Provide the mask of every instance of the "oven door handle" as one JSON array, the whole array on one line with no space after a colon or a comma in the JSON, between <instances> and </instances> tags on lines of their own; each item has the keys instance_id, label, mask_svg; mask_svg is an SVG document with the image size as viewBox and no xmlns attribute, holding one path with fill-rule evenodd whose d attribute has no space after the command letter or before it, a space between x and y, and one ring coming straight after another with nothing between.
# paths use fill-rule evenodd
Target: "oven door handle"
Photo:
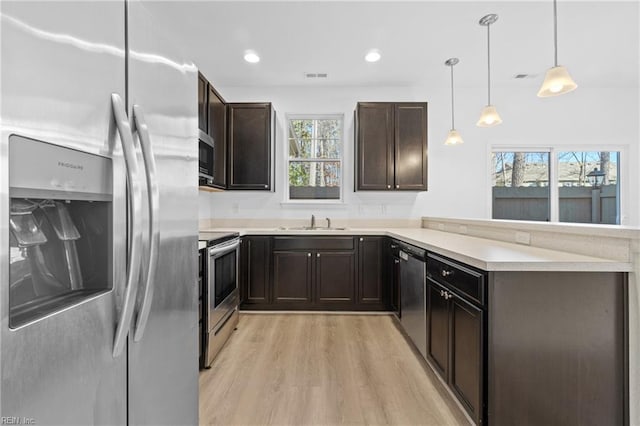
<instances>
[{"instance_id":1,"label":"oven door handle","mask_svg":"<svg viewBox=\"0 0 640 426\"><path fill-rule=\"evenodd\" d=\"M134 341L136 342L140 341L144 333L149 316L154 291L157 268L160 238L159 213L160 194L157 180L156 165L148 129L142 109L139 105L133 105L133 116L135 128L139 140L144 161L148 196L149 214L149 233L150 243L148 264L146 270L141 272L144 278L144 293L141 306L135 322Z\"/></svg>"},{"instance_id":2,"label":"oven door handle","mask_svg":"<svg viewBox=\"0 0 640 426\"><path fill-rule=\"evenodd\" d=\"M216 257L222 254L236 250L240 244L240 239L235 239L231 243L227 243L209 248L209 252L208 252L210 257Z\"/></svg>"},{"instance_id":3,"label":"oven door handle","mask_svg":"<svg viewBox=\"0 0 640 426\"><path fill-rule=\"evenodd\" d=\"M138 177L138 166L131 129L126 113L124 102L117 93L113 93L111 97L113 114L118 132L120 136L127 174L129 203L130 209L129 214L130 224L130 241L129 262L126 280L124 300L121 308L114 339L113 358L121 356L130 327L138 289L141 258L142 242L141 215L142 211L141 194Z\"/></svg>"}]
</instances>

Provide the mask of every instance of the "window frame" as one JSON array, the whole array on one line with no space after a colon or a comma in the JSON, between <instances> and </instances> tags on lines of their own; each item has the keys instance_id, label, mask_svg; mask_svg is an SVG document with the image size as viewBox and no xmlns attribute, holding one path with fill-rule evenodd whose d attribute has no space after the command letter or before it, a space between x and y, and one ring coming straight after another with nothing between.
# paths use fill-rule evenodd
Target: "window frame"
<instances>
[{"instance_id":1,"label":"window frame","mask_svg":"<svg viewBox=\"0 0 640 426\"><path fill-rule=\"evenodd\" d=\"M492 199L492 178L491 171L493 166L491 161L493 152L545 152L549 154L549 219L548 223L572 224L606 226L625 226L628 219L627 208L627 183L629 176L627 164L628 150L628 145L571 145L560 144L551 146L535 145L526 145L520 146L495 144L488 146L487 168L488 200L488 217L493 220ZM617 164L618 170L617 193L618 203L617 224L587 224L572 222L560 222L559 217L559 196L558 175L559 163L558 152L618 152L619 156ZM534 221L538 223L545 223L545 221Z\"/></svg>"},{"instance_id":2,"label":"window frame","mask_svg":"<svg viewBox=\"0 0 640 426\"><path fill-rule=\"evenodd\" d=\"M286 124L284 136L283 162L284 166L285 185L283 204L292 205L344 205L344 184L345 128L345 117L344 113L307 113L303 114L297 113L286 113L285 118ZM290 199L289 169L291 161L296 162L301 161L300 159L291 160L289 157L289 124L291 120L339 120L340 124L339 134L341 135L340 142L340 154L339 158L315 159L301 159L304 161L313 161L339 163L340 171L339 185L340 189L338 199Z\"/></svg>"}]
</instances>

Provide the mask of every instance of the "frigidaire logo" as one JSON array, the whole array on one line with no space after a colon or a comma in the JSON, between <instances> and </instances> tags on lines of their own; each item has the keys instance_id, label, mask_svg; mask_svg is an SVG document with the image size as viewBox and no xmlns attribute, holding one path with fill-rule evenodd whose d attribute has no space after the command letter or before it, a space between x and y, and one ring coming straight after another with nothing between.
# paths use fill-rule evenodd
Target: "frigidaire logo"
<instances>
[{"instance_id":1,"label":"frigidaire logo","mask_svg":"<svg viewBox=\"0 0 640 426\"><path fill-rule=\"evenodd\" d=\"M77 164L70 163L66 162L58 161L58 166L72 169L83 170L84 168L84 166Z\"/></svg>"}]
</instances>

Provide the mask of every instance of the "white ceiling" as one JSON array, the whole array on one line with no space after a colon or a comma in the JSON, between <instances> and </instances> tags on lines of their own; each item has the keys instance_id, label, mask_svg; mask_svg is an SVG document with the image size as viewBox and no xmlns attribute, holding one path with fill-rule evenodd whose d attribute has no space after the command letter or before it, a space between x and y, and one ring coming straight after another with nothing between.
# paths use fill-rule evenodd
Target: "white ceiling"
<instances>
[{"instance_id":1,"label":"white ceiling","mask_svg":"<svg viewBox=\"0 0 640 426\"><path fill-rule=\"evenodd\" d=\"M498 13L499 19L491 28L492 84L503 87L538 86L546 69L553 65L553 28L552 1L351 1L252 1L167 1L155 3L152 7L161 23L174 29L176 40L215 86L296 86L321 85L344 86L392 86L449 85L449 71L443 64L447 58L455 56L461 59L456 68L456 87L486 87L486 28L479 25L478 20L487 13ZM639 1L567 1L559 0L558 6L559 63L567 66L577 83L583 87L639 87ZM382 51L382 61L373 64L364 62L363 57L370 47ZM256 50L263 60L257 64L248 64L242 59L246 49ZM330 77L324 81L310 81L303 78L303 72L326 72ZM519 73L535 74L537 79L515 80L514 75Z\"/></svg>"}]
</instances>

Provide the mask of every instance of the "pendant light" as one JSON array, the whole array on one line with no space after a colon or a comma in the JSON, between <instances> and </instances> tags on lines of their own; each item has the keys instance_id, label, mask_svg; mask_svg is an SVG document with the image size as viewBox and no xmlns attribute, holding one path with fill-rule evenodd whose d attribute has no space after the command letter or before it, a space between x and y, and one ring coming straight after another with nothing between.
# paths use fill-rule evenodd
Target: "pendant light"
<instances>
[{"instance_id":1,"label":"pendant light","mask_svg":"<svg viewBox=\"0 0 640 426\"><path fill-rule=\"evenodd\" d=\"M487 105L482 109L480 118L476 124L479 127L491 127L501 124L502 120L497 111L494 105L491 104L491 78L490 55L490 26L497 21L498 15L494 14L490 14L481 18L479 22L480 26L486 26L487 30L487 75L488 97Z\"/></svg>"},{"instance_id":2,"label":"pendant light","mask_svg":"<svg viewBox=\"0 0 640 426\"><path fill-rule=\"evenodd\" d=\"M576 89L577 85L573 80L564 66L558 66L558 59L557 22L557 1L553 0L554 12L554 67L550 68L546 73L545 78L541 87L537 94L538 97L549 97L564 94L572 91Z\"/></svg>"},{"instance_id":3,"label":"pendant light","mask_svg":"<svg viewBox=\"0 0 640 426\"><path fill-rule=\"evenodd\" d=\"M459 63L459 58L449 58L445 63L445 65L450 67L451 71L451 129L448 133L447 137L444 144L447 145L458 145L464 143L459 133L455 128L454 121L454 99L453 76L453 66Z\"/></svg>"}]
</instances>

